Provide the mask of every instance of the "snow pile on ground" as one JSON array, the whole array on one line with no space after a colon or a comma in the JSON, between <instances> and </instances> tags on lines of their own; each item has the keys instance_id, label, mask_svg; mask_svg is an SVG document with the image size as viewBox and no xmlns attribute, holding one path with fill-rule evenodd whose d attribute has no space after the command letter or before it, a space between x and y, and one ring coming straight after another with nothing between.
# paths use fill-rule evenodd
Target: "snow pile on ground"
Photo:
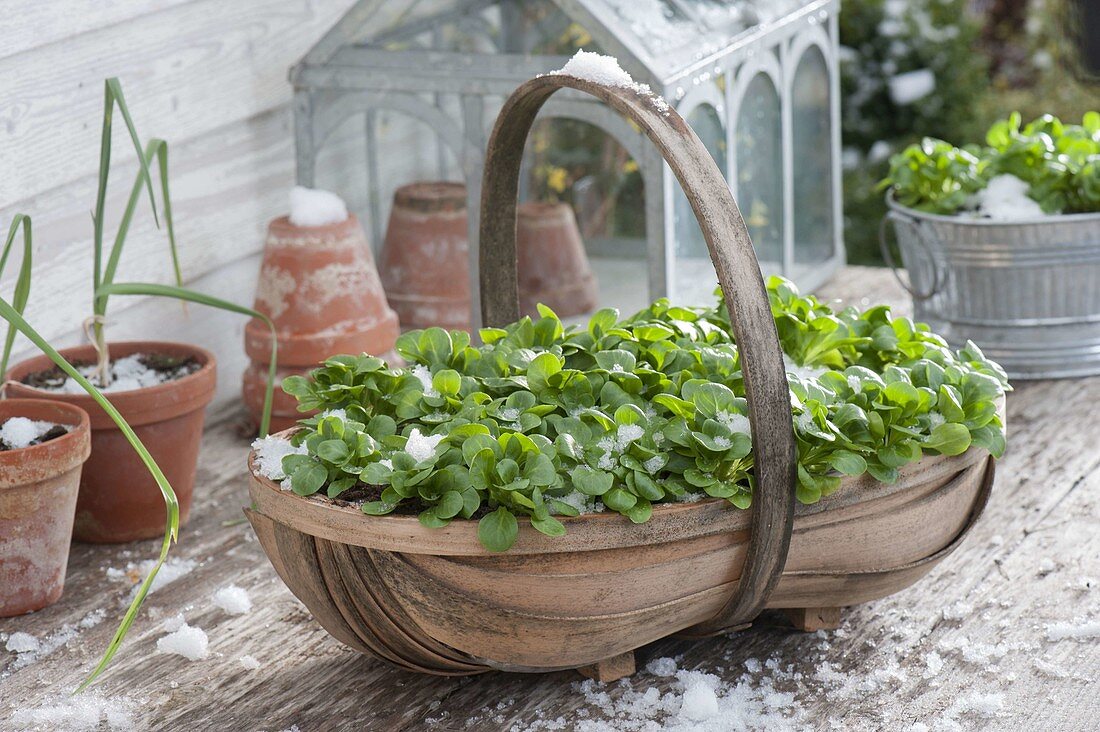
<instances>
[{"instance_id":1,"label":"snow pile on ground","mask_svg":"<svg viewBox=\"0 0 1100 732\"><path fill-rule=\"evenodd\" d=\"M148 594L152 594L160 589L192 571L198 564L193 560L173 557L168 559L158 572L151 585ZM150 559L136 563L130 562L125 569L108 568L106 572L108 578L114 580L126 579L133 587L132 594L136 594L140 584L156 564L156 560Z\"/></svg>"},{"instance_id":2,"label":"snow pile on ground","mask_svg":"<svg viewBox=\"0 0 1100 732\"><path fill-rule=\"evenodd\" d=\"M1019 220L1043 217L1045 214L1039 204L1028 196L1029 184L1014 175L1004 174L991 178L985 189L976 194L979 215L997 220Z\"/></svg>"},{"instance_id":3,"label":"snow pile on ground","mask_svg":"<svg viewBox=\"0 0 1100 732\"><path fill-rule=\"evenodd\" d=\"M0 634L0 641L5 641L5 649L16 654L16 658L7 666L6 672L13 672L35 663L48 656L67 644L79 635L80 631L94 627L101 623L106 615L106 610L101 608L89 612L75 625L64 623L55 631L50 633L41 639L28 633L20 631L7 636Z\"/></svg>"},{"instance_id":4,"label":"snow pile on ground","mask_svg":"<svg viewBox=\"0 0 1100 732\"><path fill-rule=\"evenodd\" d=\"M186 366L173 370L160 370L148 367L144 361L149 357L145 354L136 353L111 361L111 384L102 388L95 377L96 365L77 366L77 371L96 386L101 392L110 393L131 391L151 387L181 378L195 371L192 366ZM37 387L47 391L70 394L85 394L83 387L69 376L65 381L55 385L45 385Z\"/></svg>"},{"instance_id":5,"label":"snow pile on ground","mask_svg":"<svg viewBox=\"0 0 1100 732\"><path fill-rule=\"evenodd\" d=\"M289 219L293 225L303 227L317 227L342 222L348 218L348 212L345 202L337 195L331 192L319 189L313 189L295 185L291 190L289 197L290 210Z\"/></svg>"},{"instance_id":6,"label":"snow pile on ground","mask_svg":"<svg viewBox=\"0 0 1100 732\"><path fill-rule=\"evenodd\" d=\"M663 114L667 114L671 108L663 98L653 93L649 85L635 82L628 72L623 69L615 57L579 50L560 70L549 72L553 75L566 75L604 85L630 89L642 95L649 97L657 110Z\"/></svg>"},{"instance_id":7,"label":"snow pile on ground","mask_svg":"<svg viewBox=\"0 0 1100 732\"><path fill-rule=\"evenodd\" d=\"M203 659L209 655L208 638L205 632L199 628L190 626L184 621L176 630L158 639L156 644L159 652L180 655L192 661Z\"/></svg>"},{"instance_id":8,"label":"snow pile on ground","mask_svg":"<svg viewBox=\"0 0 1100 732\"><path fill-rule=\"evenodd\" d=\"M936 89L936 81L934 72L927 68L923 68L895 75L889 79L889 91L891 99L896 105L909 105L931 94Z\"/></svg>"},{"instance_id":9,"label":"snow pile on ground","mask_svg":"<svg viewBox=\"0 0 1100 732\"><path fill-rule=\"evenodd\" d=\"M95 730L128 731L136 728L133 716L135 702L125 697L106 697L91 693L84 693L79 695L61 698L55 702L32 708L17 708L9 720L14 729L38 732L91 732Z\"/></svg>"},{"instance_id":10,"label":"snow pile on ground","mask_svg":"<svg viewBox=\"0 0 1100 732\"><path fill-rule=\"evenodd\" d=\"M288 440L277 435L269 435L253 441L251 447L255 454L255 465L260 475L276 482L280 482L283 489L290 489L289 481L282 467L283 458L288 455L307 455L307 447L303 444L296 447Z\"/></svg>"},{"instance_id":11,"label":"snow pile on ground","mask_svg":"<svg viewBox=\"0 0 1100 732\"><path fill-rule=\"evenodd\" d=\"M1053 642L1067 639L1078 640L1084 640L1096 638L1100 638L1100 620L1072 622L1061 622L1046 625L1047 639Z\"/></svg>"},{"instance_id":12,"label":"snow pile on ground","mask_svg":"<svg viewBox=\"0 0 1100 732\"><path fill-rule=\"evenodd\" d=\"M12 417L0 424L0 441L10 449L20 449L28 446L58 425L50 422L33 420L23 417Z\"/></svg>"},{"instance_id":13,"label":"snow pile on ground","mask_svg":"<svg viewBox=\"0 0 1100 732\"><path fill-rule=\"evenodd\" d=\"M230 585L216 591L212 599L215 605L228 614L235 615L248 614L252 608L252 603L246 590L236 585Z\"/></svg>"},{"instance_id":14,"label":"snow pile on ground","mask_svg":"<svg viewBox=\"0 0 1100 732\"><path fill-rule=\"evenodd\" d=\"M250 671L259 669L261 666L260 662L251 655L244 655L239 658L239 662L245 669Z\"/></svg>"},{"instance_id":15,"label":"snow pile on ground","mask_svg":"<svg viewBox=\"0 0 1100 732\"><path fill-rule=\"evenodd\" d=\"M19 631L12 633L8 638L5 647L7 651L15 653L30 653L37 652L40 648L40 642L38 638L28 633Z\"/></svg>"}]
</instances>

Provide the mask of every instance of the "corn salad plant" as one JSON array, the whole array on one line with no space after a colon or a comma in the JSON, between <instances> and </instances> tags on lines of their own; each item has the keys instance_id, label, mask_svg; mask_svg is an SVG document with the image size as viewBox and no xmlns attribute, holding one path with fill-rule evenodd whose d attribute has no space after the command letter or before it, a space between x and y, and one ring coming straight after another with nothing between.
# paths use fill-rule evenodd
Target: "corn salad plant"
<instances>
[{"instance_id":1,"label":"corn salad plant","mask_svg":"<svg viewBox=\"0 0 1100 732\"><path fill-rule=\"evenodd\" d=\"M540 317L480 331L484 345L475 348L465 332L434 328L402 334L396 348L410 366L393 369L374 356L336 356L306 377L285 378L283 386L303 410L323 410L291 438L304 452L283 457L287 486L301 496L352 497L368 515L415 512L426 527L441 527L456 519L479 519L479 539L489 551L506 551L516 539L520 516L545 535L562 535L566 529L558 517L610 509L640 524L651 518L654 504L718 498L741 508L750 506L754 484L752 441L739 354L721 298L713 308L677 307L662 299L624 321L613 308L596 312L585 327L565 326L549 308L539 306ZM867 473L886 483L897 481L900 468L928 454L959 455L975 445L1000 457L1006 442L997 404L1009 386L1003 370L972 344L956 352L923 324L891 316L888 307L835 311L775 276L767 284L774 318L788 362L794 429L798 446L798 500L812 504L837 489L843 477Z\"/></svg>"},{"instance_id":2,"label":"corn salad plant","mask_svg":"<svg viewBox=\"0 0 1100 732\"><path fill-rule=\"evenodd\" d=\"M127 107L120 82L113 77L105 81L105 97L96 203L93 215L93 339L99 357L95 372L90 380L56 351L23 317L31 287L32 239L31 219L19 213L13 220L4 249L0 254L0 276L7 261L20 224L24 233L23 257L11 304L0 297L0 317L10 324L0 359L0 374L5 374L16 332L21 333L67 375L78 383L113 420L155 480L165 501L167 518L164 537L156 563L141 584L100 661L78 690L83 690L105 670L123 642L174 542L178 540L179 508L176 495L154 459L122 416L99 390L110 385L110 358L104 331L108 300L111 295L135 295L169 297L258 318L272 330L272 350L260 429L261 436L268 432L277 362L273 323L264 314L228 301L183 288L174 229L168 180L168 144L162 139L153 139L143 148ZM114 282L131 223L143 190L147 190L154 219L159 227L160 220L153 189L150 167L154 161L158 164L163 209L176 285ZM118 109L138 158L138 171L111 247L104 247L104 220L110 168L113 114Z\"/></svg>"},{"instance_id":3,"label":"corn salad plant","mask_svg":"<svg viewBox=\"0 0 1100 732\"><path fill-rule=\"evenodd\" d=\"M1100 112L1092 111L1085 114L1080 125L1065 124L1052 115L1044 115L1021 127L1021 116L1017 113L995 123L986 134L986 146L970 145L960 148L938 139L926 138L891 158L889 174L879 187L891 187L898 202L908 207L936 214L953 215L967 208L976 194L983 189L995 175L1012 174L1029 185L1028 196L1037 202L1046 214L1100 212Z\"/></svg>"}]
</instances>

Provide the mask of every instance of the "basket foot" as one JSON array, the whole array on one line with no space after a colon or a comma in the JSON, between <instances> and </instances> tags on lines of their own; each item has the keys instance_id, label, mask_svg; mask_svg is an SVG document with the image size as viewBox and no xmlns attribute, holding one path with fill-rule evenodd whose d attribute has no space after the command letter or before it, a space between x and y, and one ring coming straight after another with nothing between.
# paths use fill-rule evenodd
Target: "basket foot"
<instances>
[{"instance_id":1,"label":"basket foot","mask_svg":"<svg viewBox=\"0 0 1100 732\"><path fill-rule=\"evenodd\" d=\"M576 670L584 676L603 683L612 682L625 677L631 676L636 670L633 650L628 652L603 660L593 665L580 667Z\"/></svg>"},{"instance_id":2,"label":"basket foot","mask_svg":"<svg viewBox=\"0 0 1100 732\"><path fill-rule=\"evenodd\" d=\"M798 629L807 632L814 632L820 630L831 630L839 627L841 609L837 607L817 607L813 608L793 608L783 609L790 622Z\"/></svg>"}]
</instances>

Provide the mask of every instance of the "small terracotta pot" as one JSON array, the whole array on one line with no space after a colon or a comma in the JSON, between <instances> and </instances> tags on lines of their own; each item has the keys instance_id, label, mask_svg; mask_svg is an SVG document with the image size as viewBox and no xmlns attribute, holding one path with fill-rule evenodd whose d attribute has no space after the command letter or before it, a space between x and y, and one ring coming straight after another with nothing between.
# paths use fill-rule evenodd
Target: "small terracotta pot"
<instances>
[{"instance_id":1,"label":"small terracotta pot","mask_svg":"<svg viewBox=\"0 0 1100 732\"><path fill-rule=\"evenodd\" d=\"M69 433L41 444L21 449L0 452L0 601L0 617L14 616L40 609L56 602L63 591L82 464L90 454L90 422L88 414L75 406L46 400L11 399L0 402L0 424L15 416L69 426Z\"/></svg>"},{"instance_id":2,"label":"small terracotta pot","mask_svg":"<svg viewBox=\"0 0 1100 732\"><path fill-rule=\"evenodd\" d=\"M51 368L53 364L45 355L21 362L9 371L7 392L10 397L34 398L66 403L83 409L90 416L92 452L83 472L77 504L73 536L76 540L95 543L119 543L162 536L167 516L161 492L136 453L108 415L86 394L63 394L42 390L20 383L26 375ZM193 357L203 365L199 370L182 378L138 390L106 393L108 399L128 422L170 482L179 500L181 526L188 521L204 419L204 410L214 396L216 381L216 362L213 353L191 344L141 341L108 344L113 359L137 353L161 354L174 357ZM71 362L92 363L97 358L93 346L85 345L60 351Z\"/></svg>"},{"instance_id":3,"label":"small terracotta pot","mask_svg":"<svg viewBox=\"0 0 1100 732\"><path fill-rule=\"evenodd\" d=\"M342 222L316 227L295 227L286 216L275 219L269 225L254 308L274 320L278 348L279 380L291 374L304 374L332 355L368 353L392 359L392 349L399 332L397 316L387 302L363 229L354 214ZM271 333L264 322L254 319L246 325L245 348L251 362L243 377L243 398L257 425L260 419L271 346ZM272 431L284 430L306 415L297 411L297 401L276 386L272 415Z\"/></svg>"},{"instance_id":4,"label":"small terracotta pot","mask_svg":"<svg viewBox=\"0 0 1100 732\"><path fill-rule=\"evenodd\" d=\"M526 202L518 206L517 229L517 264L521 312L537 318L537 304L542 303L550 307L561 317L577 316L595 310L598 302L598 283L591 270L572 207L563 203Z\"/></svg>"},{"instance_id":5,"label":"small terracotta pot","mask_svg":"<svg viewBox=\"0 0 1100 732\"><path fill-rule=\"evenodd\" d=\"M389 301L397 312L403 329L413 329L437 326L449 329L470 330L469 249L466 206L466 189L463 184L447 182L421 182L402 186L396 190L380 260L380 271Z\"/></svg>"}]
</instances>

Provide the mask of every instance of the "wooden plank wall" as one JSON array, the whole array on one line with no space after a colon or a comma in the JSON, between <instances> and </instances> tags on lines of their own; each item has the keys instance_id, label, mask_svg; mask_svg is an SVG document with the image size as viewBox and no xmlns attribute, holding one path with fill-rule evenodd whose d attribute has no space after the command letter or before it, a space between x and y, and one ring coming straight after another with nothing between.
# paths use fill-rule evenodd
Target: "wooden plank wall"
<instances>
[{"instance_id":1,"label":"wooden plank wall","mask_svg":"<svg viewBox=\"0 0 1100 732\"><path fill-rule=\"evenodd\" d=\"M80 341L80 324L91 311L91 211L94 206L104 77L120 76L140 135L169 140L172 190L184 276L189 286L241 303L251 304L266 221L284 212L287 191L294 178L293 124L287 71L354 1L346 0L5 0L0 62L0 225L5 232L13 214L23 212L33 216L36 242L35 278L28 318L46 337L66 346ZM118 297L109 308L111 338L166 338L196 342L214 350L220 359L217 406L237 397L244 363L242 318L192 306L183 320L179 304ZM145 201L129 237L119 281L171 282L165 234L156 230ZM384 130L386 148L403 152L389 157L385 172L390 180L412 180L434 169L434 150L409 140L404 125L391 124ZM118 124L106 230L112 234L135 171L135 157ZM326 167L319 183L348 194L357 211L363 208L364 168L343 163ZM325 161L361 160L363 125L349 122L325 150ZM9 270L0 291L10 298L13 271ZM18 356L32 353L26 342L19 343Z\"/></svg>"}]
</instances>

